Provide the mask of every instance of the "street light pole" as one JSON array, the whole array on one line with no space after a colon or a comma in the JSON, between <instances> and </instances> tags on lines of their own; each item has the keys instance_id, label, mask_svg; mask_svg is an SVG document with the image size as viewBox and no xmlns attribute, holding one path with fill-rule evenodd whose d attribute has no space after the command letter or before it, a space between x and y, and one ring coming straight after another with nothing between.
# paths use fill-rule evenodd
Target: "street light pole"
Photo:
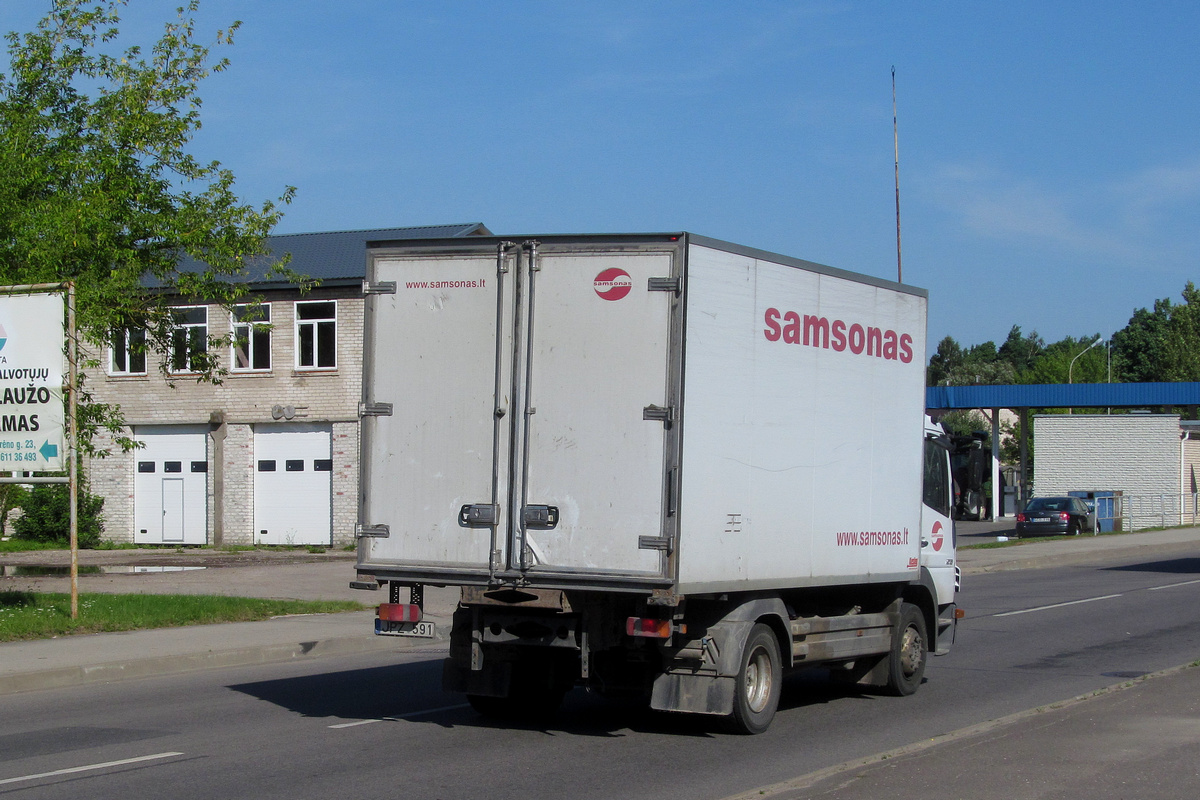
<instances>
[{"instance_id":1,"label":"street light pole","mask_svg":"<svg viewBox=\"0 0 1200 800\"><path fill-rule=\"evenodd\" d=\"M1091 343L1082 351L1072 359L1069 365L1068 376L1068 383L1069 385L1073 383L1072 374L1074 363L1085 353L1093 347L1100 343L1102 336L1098 335L1096 339ZM1068 414L1072 413L1073 409L1069 407L1068 410Z\"/></svg>"}]
</instances>

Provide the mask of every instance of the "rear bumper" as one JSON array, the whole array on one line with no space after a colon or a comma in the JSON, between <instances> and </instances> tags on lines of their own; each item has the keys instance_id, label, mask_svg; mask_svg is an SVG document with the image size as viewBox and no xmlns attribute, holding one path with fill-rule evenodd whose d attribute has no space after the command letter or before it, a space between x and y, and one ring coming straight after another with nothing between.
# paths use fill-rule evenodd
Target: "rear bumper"
<instances>
[{"instance_id":1,"label":"rear bumper","mask_svg":"<svg viewBox=\"0 0 1200 800\"><path fill-rule=\"evenodd\" d=\"M1057 535L1063 535L1068 534L1069 524L1065 522L1059 522L1057 523L1017 523L1015 530L1018 536Z\"/></svg>"}]
</instances>

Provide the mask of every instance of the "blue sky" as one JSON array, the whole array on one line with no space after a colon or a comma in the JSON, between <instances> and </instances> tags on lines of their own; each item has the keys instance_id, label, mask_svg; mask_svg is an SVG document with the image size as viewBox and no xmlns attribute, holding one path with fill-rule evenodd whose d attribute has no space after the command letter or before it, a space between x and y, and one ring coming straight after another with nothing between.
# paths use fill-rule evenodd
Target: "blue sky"
<instances>
[{"instance_id":1,"label":"blue sky","mask_svg":"<svg viewBox=\"0 0 1200 800\"><path fill-rule=\"evenodd\" d=\"M965 345L1003 340L1014 323L1049 340L1110 334L1159 297L1177 299L1186 281L1200 276L1200 2L793 2L692 0L573 2L414 0L201 0L200 29L209 32L241 18L230 69L203 83L205 125L193 150L234 170L242 197L257 202L299 188L279 233L480 221L502 234L687 230L893 280L896 275L894 165L890 69L897 70L904 280L930 290L930 347L949 334ZM133 0L124 29L149 44L178 1ZM28 30L51 0L0 0L0 30Z\"/></svg>"}]
</instances>

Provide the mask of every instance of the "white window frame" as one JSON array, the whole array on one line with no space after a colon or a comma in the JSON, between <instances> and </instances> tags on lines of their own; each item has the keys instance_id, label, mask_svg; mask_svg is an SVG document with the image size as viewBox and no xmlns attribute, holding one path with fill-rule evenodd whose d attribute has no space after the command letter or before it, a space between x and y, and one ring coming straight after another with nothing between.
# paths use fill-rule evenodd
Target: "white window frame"
<instances>
[{"instance_id":1,"label":"white window frame","mask_svg":"<svg viewBox=\"0 0 1200 800\"><path fill-rule=\"evenodd\" d=\"M230 350L230 368L232 372L243 373L272 371L271 303L265 302L257 305L238 305L230 315L232 338ZM239 366L239 355L245 358L246 366ZM265 366L255 364L265 356Z\"/></svg>"},{"instance_id":2,"label":"white window frame","mask_svg":"<svg viewBox=\"0 0 1200 800\"><path fill-rule=\"evenodd\" d=\"M168 368L170 372L175 374L194 373L200 371L194 368L191 355L195 342L199 340L199 352L206 352L208 344L208 306L199 305L197 306L179 306L171 308L171 312L176 318L172 326L170 350L168 356ZM204 311L204 322L182 322L178 321L178 316L197 310ZM188 352L183 366L177 366L177 358L179 351L180 333L184 333L188 347Z\"/></svg>"},{"instance_id":3,"label":"white window frame","mask_svg":"<svg viewBox=\"0 0 1200 800\"><path fill-rule=\"evenodd\" d=\"M108 374L114 376L138 376L147 374L146 365L147 358L146 341L146 333L144 329L120 329L114 332L113 339L109 347L109 365ZM140 339L140 352L133 352L130 347L134 340ZM141 369L134 369L134 360L140 360ZM122 361L124 366L118 365L118 360Z\"/></svg>"},{"instance_id":4,"label":"white window frame","mask_svg":"<svg viewBox=\"0 0 1200 800\"><path fill-rule=\"evenodd\" d=\"M337 300L325 300L295 301L294 318L295 368L299 371L329 371L337 369ZM332 307L332 316L307 319L301 319L301 308L327 304ZM312 352L310 356L311 363L304 363L306 340ZM324 340L332 352L325 354L321 344ZM320 363L329 360L333 363Z\"/></svg>"}]
</instances>

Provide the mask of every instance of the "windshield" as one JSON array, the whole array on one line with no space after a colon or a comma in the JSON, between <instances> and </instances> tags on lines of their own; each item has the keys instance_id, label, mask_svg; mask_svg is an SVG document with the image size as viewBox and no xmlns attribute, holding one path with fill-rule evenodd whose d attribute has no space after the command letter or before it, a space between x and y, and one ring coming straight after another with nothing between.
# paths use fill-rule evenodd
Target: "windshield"
<instances>
[{"instance_id":1,"label":"windshield","mask_svg":"<svg viewBox=\"0 0 1200 800\"><path fill-rule=\"evenodd\" d=\"M1046 512L1053 511L1066 511L1069 507L1069 500L1066 498L1033 498L1026 507L1026 511L1042 511Z\"/></svg>"}]
</instances>

